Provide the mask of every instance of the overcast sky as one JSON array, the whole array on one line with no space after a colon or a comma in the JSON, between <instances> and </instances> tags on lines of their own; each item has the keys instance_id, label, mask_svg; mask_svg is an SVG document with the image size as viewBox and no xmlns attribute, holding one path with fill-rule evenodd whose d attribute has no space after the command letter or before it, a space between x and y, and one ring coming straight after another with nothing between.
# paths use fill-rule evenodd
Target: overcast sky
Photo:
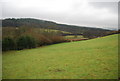
<instances>
[{"instance_id":1,"label":"overcast sky","mask_svg":"<svg viewBox=\"0 0 120 81\"><path fill-rule=\"evenodd\" d=\"M120 0L4 0L0 2L0 12L2 8L2 14L1 18L25 18L35 18L45 20L56 21L54 22L69 24L83 26L95 27L106 28L112 28L117 29L118 27L118 1Z\"/></svg>"}]
</instances>

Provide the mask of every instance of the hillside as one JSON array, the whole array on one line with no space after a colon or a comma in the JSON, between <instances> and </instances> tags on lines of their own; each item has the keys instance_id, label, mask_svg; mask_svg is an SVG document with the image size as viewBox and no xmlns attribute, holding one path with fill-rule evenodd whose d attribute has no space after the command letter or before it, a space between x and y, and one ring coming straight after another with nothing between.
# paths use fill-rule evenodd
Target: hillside
<instances>
[{"instance_id":1,"label":"hillside","mask_svg":"<svg viewBox=\"0 0 120 81\"><path fill-rule=\"evenodd\" d=\"M99 38L83 41L74 42L68 43L64 43L46 46L38 48L33 49L29 49L18 51L13 51L3 52L3 79L69 79L67 78L72 79L117 79L118 77L118 34L114 35Z\"/></svg>"},{"instance_id":2,"label":"hillside","mask_svg":"<svg viewBox=\"0 0 120 81\"><path fill-rule=\"evenodd\" d=\"M111 31L109 30L98 28L93 28L81 26L68 25L64 24L60 24L55 22L43 20L34 19L28 18L23 18L17 19L11 18L13 19L6 19L2 20L2 23L3 27L19 27L23 26L28 27L36 27L48 29L52 29L64 31L76 34L93 33L92 34L92 35L101 36L102 36L107 34Z\"/></svg>"}]
</instances>

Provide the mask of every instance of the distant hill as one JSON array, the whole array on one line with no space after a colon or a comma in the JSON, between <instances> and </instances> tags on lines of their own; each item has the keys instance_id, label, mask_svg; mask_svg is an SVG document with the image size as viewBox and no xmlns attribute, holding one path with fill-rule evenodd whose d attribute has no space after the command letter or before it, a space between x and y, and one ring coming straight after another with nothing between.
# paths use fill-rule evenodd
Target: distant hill
<instances>
[{"instance_id":1,"label":"distant hill","mask_svg":"<svg viewBox=\"0 0 120 81\"><path fill-rule=\"evenodd\" d=\"M36 27L48 29L52 29L64 31L69 32L75 34L84 34L82 35L86 34L84 35L89 34L90 35L91 34L95 36L96 35L97 36L101 36L106 35L110 32L112 31L110 30L98 28L94 28L81 26L69 25L64 24L60 24L50 21L41 20L29 18L22 18L18 19L10 18L8 19L6 19L2 20L2 26L5 27L19 27L23 26L32 27Z\"/></svg>"}]
</instances>

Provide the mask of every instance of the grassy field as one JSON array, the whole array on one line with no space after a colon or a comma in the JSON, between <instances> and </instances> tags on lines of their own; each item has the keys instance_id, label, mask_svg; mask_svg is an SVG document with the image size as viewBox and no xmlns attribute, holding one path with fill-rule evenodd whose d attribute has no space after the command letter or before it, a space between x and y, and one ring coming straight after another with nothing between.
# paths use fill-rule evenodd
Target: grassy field
<instances>
[{"instance_id":1,"label":"grassy field","mask_svg":"<svg viewBox=\"0 0 120 81\"><path fill-rule=\"evenodd\" d=\"M118 35L110 35L112 36L108 36L100 38L83 41L80 41L68 43L64 43L46 46L38 48L33 49L29 49L18 51L12 51L4 52L3 55L3 79L117 79L118 77Z\"/></svg>"},{"instance_id":2,"label":"grassy field","mask_svg":"<svg viewBox=\"0 0 120 81\"><path fill-rule=\"evenodd\" d=\"M69 35L67 36L63 36L67 39L80 39L85 38L81 35L77 36L73 35Z\"/></svg>"}]
</instances>

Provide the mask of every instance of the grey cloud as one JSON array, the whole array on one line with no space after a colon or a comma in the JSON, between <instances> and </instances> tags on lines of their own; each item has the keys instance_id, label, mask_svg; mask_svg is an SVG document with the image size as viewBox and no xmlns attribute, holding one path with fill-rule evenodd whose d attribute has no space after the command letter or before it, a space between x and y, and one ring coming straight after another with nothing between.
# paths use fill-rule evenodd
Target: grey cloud
<instances>
[{"instance_id":1,"label":"grey cloud","mask_svg":"<svg viewBox=\"0 0 120 81\"><path fill-rule=\"evenodd\" d=\"M118 7L117 2L96 2L84 3L78 1L80 0L59 0L59 2L56 1L58 0L52 0L51 2L47 2L50 0L41 0L37 2L37 1L35 2L34 0L29 0L32 2L30 4L26 2L23 4L18 4L17 0L12 0L14 1L9 3L5 2L3 5L3 18L13 17L17 18L24 17L30 17L40 19L50 20L55 21L61 23L63 23L75 25L80 25L93 27L110 28L116 28L116 30L118 26L117 22L118 22L117 18L118 14ZM33 4L32 1L34 2ZM44 2L39 2L42 1ZM85 0L87 1L89 0Z\"/></svg>"}]
</instances>

